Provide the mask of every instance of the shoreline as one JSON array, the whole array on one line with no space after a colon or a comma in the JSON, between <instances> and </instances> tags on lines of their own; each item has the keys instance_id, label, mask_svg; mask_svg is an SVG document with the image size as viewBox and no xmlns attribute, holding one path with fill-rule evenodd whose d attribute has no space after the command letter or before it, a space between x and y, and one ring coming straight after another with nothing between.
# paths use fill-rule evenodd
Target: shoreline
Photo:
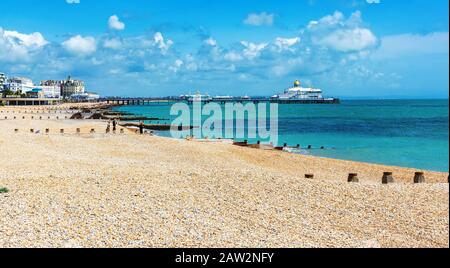
<instances>
[{"instance_id":1,"label":"shoreline","mask_svg":"<svg viewBox=\"0 0 450 268\"><path fill-rule=\"evenodd\" d=\"M324 150L319 147L313 148L308 150L307 147L300 148L296 148L291 146L292 147L286 147L283 151L294 154L306 156L310 156L314 157L334 160L338 160L375 165L397 168L402 168L421 171L437 172L442 173L447 173L450 171L435 170L431 169L414 167L410 166L403 166L385 163L379 162L372 162L364 161L334 157L320 156L322 155L312 153L313 151L317 151ZM139 114L134 114L130 112L119 111L114 108L118 107L122 107L122 105L115 106L111 106L108 110L115 112L124 113L124 115L143 116ZM159 130L156 128L152 130L158 131L153 134L161 137L177 139L166 135L158 135L158 132L167 132L167 130ZM287 149L300 149L307 152L307 153L298 152L286 150ZM254 149L255 144L250 144L249 142L248 147ZM333 147L327 150L336 150ZM203 139L196 139L199 140L205 140ZM153 119L149 121L154 121ZM138 125L135 126L138 127ZM166 127L169 128L169 126ZM223 139L226 140L228 139ZM271 148L274 149L276 148Z\"/></svg>"},{"instance_id":2,"label":"shoreline","mask_svg":"<svg viewBox=\"0 0 450 268\"><path fill-rule=\"evenodd\" d=\"M232 145L228 142L189 141L148 135L139 135L129 131L105 134L106 122L102 120L64 120L65 113L51 113L51 119L31 119L30 107L19 107L14 110L20 112L20 118L4 120L5 113L0 113L0 188L7 188L9 192L0 194L0 247L273 247L449 247L449 190L448 173L425 171L426 183L413 184L414 173L420 170L300 155L273 150L259 150ZM386 186L381 183L383 172L393 172L395 182ZM348 173L358 173L359 183L347 183ZM314 179L305 179L305 174L314 174ZM50 134L45 134L45 128L50 128ZM0 107L3 112L10 108Z\"/></svg>"}]
</instances>

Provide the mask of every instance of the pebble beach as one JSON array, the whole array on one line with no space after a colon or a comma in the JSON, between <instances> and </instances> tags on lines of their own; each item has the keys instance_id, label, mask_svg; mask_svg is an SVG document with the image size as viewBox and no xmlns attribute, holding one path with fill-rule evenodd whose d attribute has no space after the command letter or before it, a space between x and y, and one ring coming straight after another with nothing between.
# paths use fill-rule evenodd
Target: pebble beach
<instances>
[{"instance_id":1,"label":"pebble beach","mask_svg":"<svg viewBox=\"0 0 450 268\"><path fill-rule=\"evenodd\" d=\"M448 173L444 173L307 156L272 150L261 150L236 146L227 142L188 141L138 134L128 128L121 132L105 134L107 122L103 120L72 120L67 106L59 106L50 111L42 107L0 107L0 188L7 188L8 192L0 193L0 247L42 247L59 248L124 247L129 248L152 247L241 247L325 248L352 247L372 248L411 247L449 248L449 194ZM423 171L427 183L413 184L414 172ZM384 172L392 172L395 182L387 185L380 183ZM359 183L347 183L348 173L358 173ZM314 174L314 179L306 179L304 174Z\"/></svg>"}]
</instances>

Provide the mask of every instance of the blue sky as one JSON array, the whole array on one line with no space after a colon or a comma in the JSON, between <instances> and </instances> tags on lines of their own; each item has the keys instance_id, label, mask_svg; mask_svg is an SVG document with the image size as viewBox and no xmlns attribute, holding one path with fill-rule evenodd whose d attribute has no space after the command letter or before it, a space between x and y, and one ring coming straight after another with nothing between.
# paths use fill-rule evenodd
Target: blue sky
<instances>
[{"instance_id":1,"label":"blue sky","mask_svg":"<svg viewBox=\"0 0 450 268\"><path fill-rule=\"evenodd\" d=\"M146 0L2 0L3 11L0 17L0 71L12 76L27 76L36 81L47 79L62 79L69 75L85 80L89 90L106 95L131 96L147 96L176 95L199 91L223 95L272 95L291 85L293 80L300 79L305 84L322 88L327 95L357 97L448 97L449 79L449 38L448 1L442 0L425 1L421 0L296 0L291 1L245 0L212 1L200 0L183 1L167 0L162 1Z\"/></svg>"}]
</instances>

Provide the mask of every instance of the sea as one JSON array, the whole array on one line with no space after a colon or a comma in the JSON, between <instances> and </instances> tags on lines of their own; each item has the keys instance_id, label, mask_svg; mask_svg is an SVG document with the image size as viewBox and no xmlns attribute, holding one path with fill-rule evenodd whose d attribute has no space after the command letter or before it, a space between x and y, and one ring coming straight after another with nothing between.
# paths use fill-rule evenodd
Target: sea
<instances>
[{"instance_id":1,"label":"sea","mask_svg":"<svg viewBox=\"0 0 450 268\"><path fill-rule=\"evenodd\" d=\"M364 162L445 172L449 172L449 100L344 100L338 105L324 105L279 104L278 109L278 146L287 143L290 147L300 144L302 149L292 152L323 157ZM120 106L113 109L123 112L160 119L144 122L150 124L169 124L178 116L170 114L171 106L166 104L154 104L146 106ZM171 136L169 132L157 132L158 135ZM248 139L252 143L257 139L242 138L236 140ZM310 144L312 149L306 149Z\"/></svg>"}]
</instances>

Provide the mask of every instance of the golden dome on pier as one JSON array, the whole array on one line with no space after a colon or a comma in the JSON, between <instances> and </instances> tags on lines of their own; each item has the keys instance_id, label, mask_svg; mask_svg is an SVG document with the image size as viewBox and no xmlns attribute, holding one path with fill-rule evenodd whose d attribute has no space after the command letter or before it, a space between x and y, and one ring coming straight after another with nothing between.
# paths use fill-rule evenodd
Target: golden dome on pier
<instances>
[{"instance_id":1,"label":"golden dome on pier","mask_svg":"<svg viewBox=\"0 0 450 268\"><path fill-rule=\"evenodd\" d=\"M301 84L299 80L296 80L294 83L294 87L300 87Z\"/></svg>"}]
</instances>

